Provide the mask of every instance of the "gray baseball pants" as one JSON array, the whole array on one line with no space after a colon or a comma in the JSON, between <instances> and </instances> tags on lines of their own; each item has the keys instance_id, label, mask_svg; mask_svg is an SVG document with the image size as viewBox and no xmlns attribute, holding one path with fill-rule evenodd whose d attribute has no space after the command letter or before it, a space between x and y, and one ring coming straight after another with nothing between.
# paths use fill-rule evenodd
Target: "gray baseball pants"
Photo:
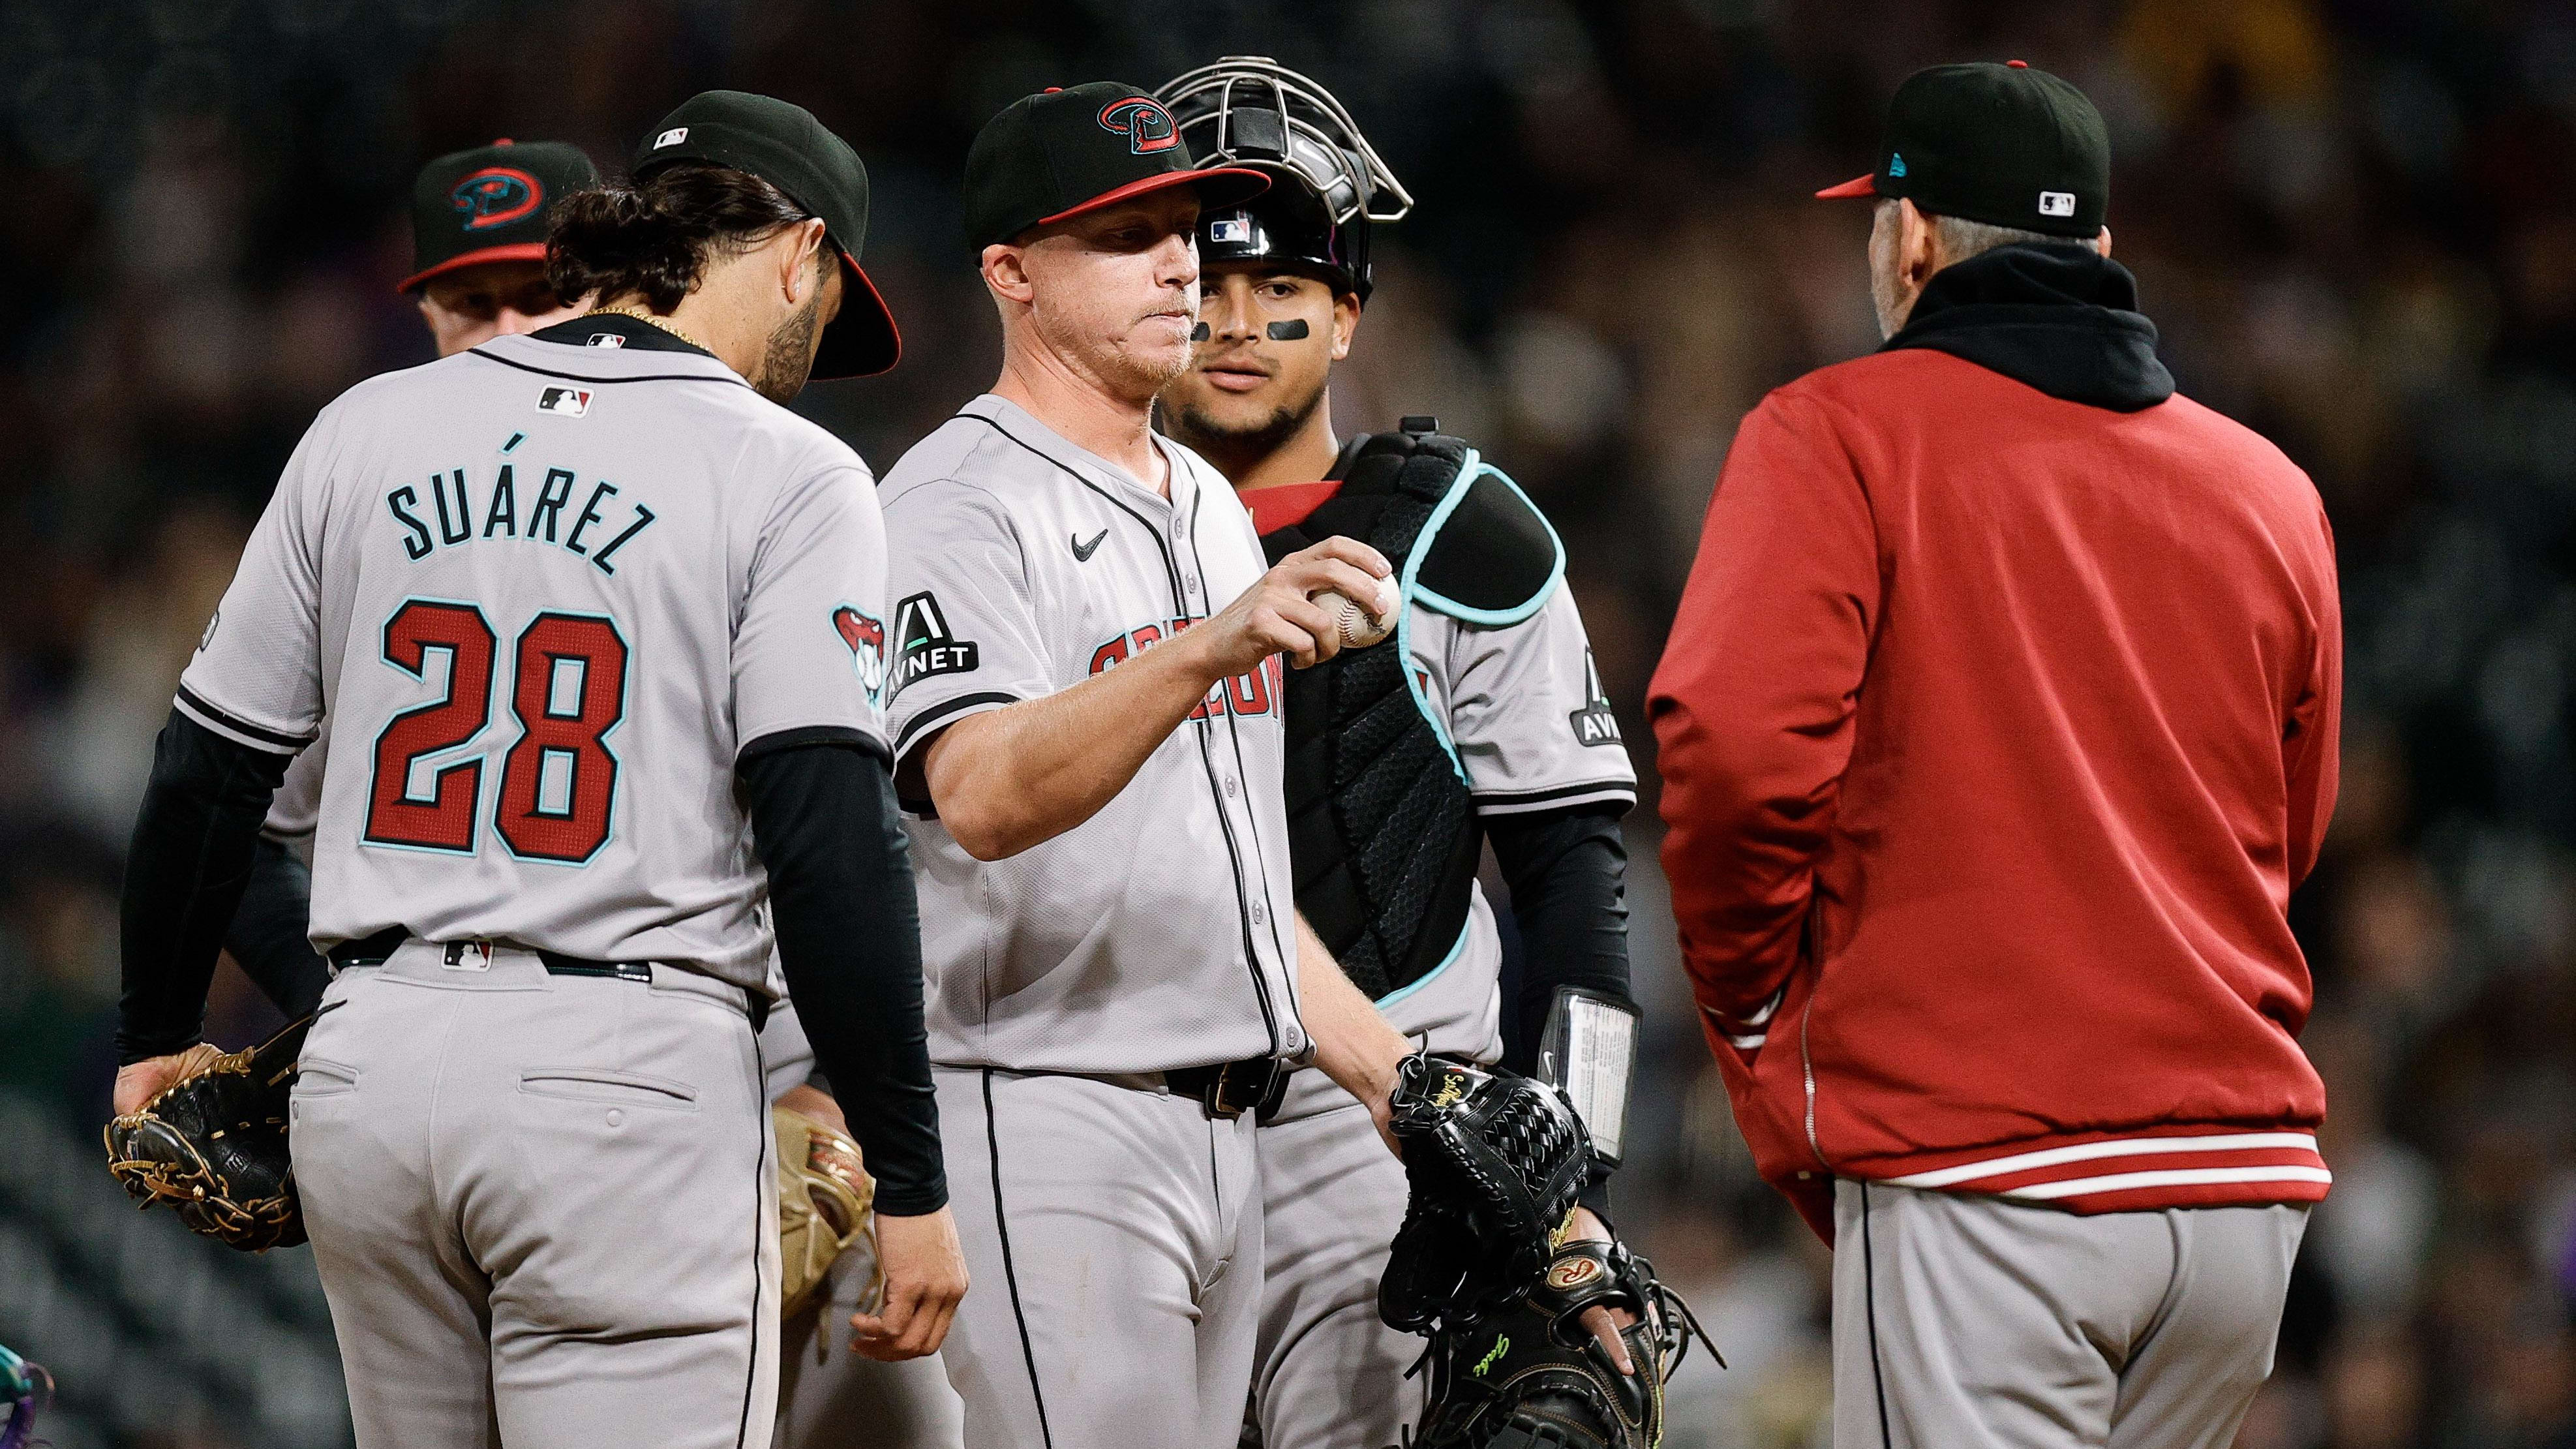
<instances>
[{"instance_id":1,"label":"gray baseball pants","mask_svg":"<svg viewBox=\"0 0 2576 1449\"><path fill-rule=\"evenodd\" d=\"M2176 1209L2081 1216L2004 1199L1838 1181L1832 1315L1835 1449L2226 1449L2270 1368L2291 1266L2306 1223L2305 1206Z\"/></svg>"},{"instance_id":2,"label":"gray baseball pants","mask_svg":"<svg viewBox=\"0 0 2576 1449\"><path fill-rule=\"evenodd\" d=\"M935 1070L951 1201L972 1282L942 1355L965 1406L965 1441L977 1449L1232 1449L1241 1431L1259 1319L1263 1244L1254 1118L1211 1119L1198 1100L1125 1079L942 1067Z\"/></svg>"},{"instance_id":3,"label":"gray baseball pants","mask_svg":"<svg viewBox=\"0 0 2576 1449\"><path fill-rule=\"evenodd\" d=\"M762 1075L741 989L685 969L656 964L650 981L548 974L533 954L505 947L446 966L442 948L412 942L383 966L344 970L329 988L302 1054L291 1106L291 1141L303 1208L341 1350L359 1449L581 1449L604 1444L672 1449L767 1449L777 1384L777 1207Z\"/></svg>"},{"instance_id":4,"label":"gray baseball pants","mask_svg":"<svg viewBox=\"0 0 2576 1449\"><path fill-rule=\"evenodd\" d=\"M1425 1346L1424 1338L1389 1328L1377 1315L1377 1290L1410 1195L1405 1171L1378 1134L1366 1108L1318 1071L1300 1071L1277 1118L1259 1132L1265 1240L1264 1288L1251 1413L1245 1441L1277 1449L1388 1449L1421 1417L1424 1380L1404 1376Z\"/></svg>"},{"instance_id":5,"label":"gray baseball pants","mask_svg":"<svg viewBox=\"0 0 2576 1449\"><path fill-rule=\"evenodd\" d=\"M870 1239L861 1239L833 1263L822 1300L782 1325L776 1449L963 1449L962 1408L937 1355L890 1365L851 1352L851 1315L878 1306L870 1293L876 1265ZM760 1043L769 1101L806 1081L815 1058L791 1002L782 1002L762 1028Z\"/></svg>"}]
</instances>

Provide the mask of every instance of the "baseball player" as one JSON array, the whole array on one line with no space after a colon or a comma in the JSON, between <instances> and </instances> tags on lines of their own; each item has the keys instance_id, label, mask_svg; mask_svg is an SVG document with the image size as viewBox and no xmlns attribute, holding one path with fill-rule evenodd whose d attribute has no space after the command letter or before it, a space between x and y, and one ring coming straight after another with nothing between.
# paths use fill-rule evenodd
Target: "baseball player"
<instances>
[{"instance_id":1,"label":"baseball player","mask_svg":"<svg viewBox=\"0 0 2576 1449\"><path fill-rule=\"evenodd\" d=\"M1761 1170L1833 1245L1834 1444L1840 1449L2101 1445L2116 1449L2216 1449L2229 1444L2267 1372L2306 1213L2331 1180L2316 1147L2325 1091L2297 1042L2313 986L2284 911L2320 851L2336 792L2341 617L2330 528L2313 483L2267 441L2177 393L2107 227L2110 147L2102 117L2072 84L2014 61L1932 67L1899 86L1873 172L1819 194L1874 199L1869 274L1885 346L1773 391L1736 433L1653 692L1674 909L1706 1032Z\"/></svg>"},{"instance_id":2,"label":"baseball player","mask_svg":"<svg viewBox=\"0 0 2576 1449\"><path fill-rule=\"evenodd\" d=\"M868 191L859 159L798 107L712 91L671 113L640 153L633 188L577 196L560 219L549 271L560 295L596 295L597 313L363 384L324 411L299 448L183 681L136 830L127 878L118 1110L149 1099L200 1027L204 987L276 784L297 751L346 733L324 764L310 929L336 968L300 1061L290 1121L304 1212L340 1339L360 1445L768 1444L776 1394L776 1195L756 1030L773 998L772 943L875 1174L887 1306L866 1328L887 1357L935 1350L963 1289L921 1033L913 890L895 831L880 710L884 538L867 471L843 445L780 407L808 378L883 371L900 351L892 320L857 264Z\"/></svg>"},{"instance_id":3,"label":"baseball player","mask_svg":"<svg viewBox=\"0 0 2576 1449\"><path fill-rule=\"evenodd\" d=\"M1198 221L1201 306L1194 363L1161 394L1163 429L1218 465L1240 492L1273 559L1334 531L1368 540L1398 566L1404 585L1399 627L1388 647L1354 650L1286 680L1290 835L1300 909L1352 980L1402 1034L1438 1052L1506 1064L1568 1085L1603 1154L1579 1229L1604 1238L1602 1182L1617 1154L1635 1015L1629 998L1621 814L1634 804L1635 778L1598 679L1552 529L1501 473L1461 468L1417 447L1428 420L1408 419L1399 437L1336 442L1327 397L1331 365L1348 352L1371 288L1370 225L1403 217L1412 202L1336 99L1311 80L1261 57L1231 57L1178 78L1160 91L1195 156L1261 171L1273 185L1241 206L1206 209ZM1419 1419L1421 1340L1381 1322L1375 1293L1407 1201L1407 1180L1350 1094L1302 1073L1259 1135L1267 1253L1259 1356L1246 1438L1283 1449L1381 1449ZM1486 840L1503 866L1529 965L1516 986L1516 1031L1503 1037L1497 924L1474 874ZM1582 1028L1541 1067L1542 1037L1552 1018ZM1414 465L1405 492L1378 456Z\"/></svg>"},{"instance_id":4,"label":"baseball player","mask_svg":"<svg viewBox=\"0 0 2576 1449\"><path fill-rule=\"evenodd\" d=\"M578 316L580 306L554 307L543 258L546 229L563 199L597 182L588 156L564 143L506 141L437 158L425 165L414 186L415 272L402 286L416 295L440 357ZM790 1449L823 1449L863 1441L874 1449L951 1449L959 1443L960 1408L936 1357L883 1361L836 1351L836 1327L874 1303L876 1255L856 1246L833 1263L824 1303L783 1320L778 1437ZM316 745L290 766L259 842L250 879L224 944L244 971L290 1019L314 1011L329 980L327 963L311 947L309 858L319 809L325 751ZM770 1102L847 1131L792 1002L781 997L759 1033Z\"/></svg>"},{"instance_id":5,"label":"baseball player","mask_svg":"<svg viewBox=\"0 0 2576 1449\"><path fill-rule=\"evenodd\" d=\"M559 142L518 143L503 137L490 145L442 155L425 164L414 180L412 208L415 254L412 272L398 287L415 300L440 358L481 345L496 336L530 333L579 315L581 299L557 299L544 266L547 231L563 200L598 182L596 167L579 147ZM243 970L291 1019L312 1012L328 982L328 968L308 940L310 886L307 859L320 805L324 751L313 747L299 756L279 791L255 857L253 871L224 944Z\"/></svg>"},{"instance_id":6,"label":"baseball player","mask_svg":"<svg viewBox=\"0 0 2576 1449\"><path fill-rule=\"evenodd\" d=\"M1137 88L1104 81L1022 98L982 129L966 166L967 225L1005 336L1000 380L901 459L884 487L894 582L891 729L921 892L935 1077L956 1175L958 1224L977 1283L946 1355L972 1445L1040 1449L1223 1449L1239 1432L1258 1328L1263 1233L1254 1116L1290 1061L1309 1060L1381 1115L1406 1047L1297 923L1283 801L1282 666L1332 658L1341 636L1319 593L1386 606L1386 561L1365 544L1330 538L1271 567L1233 490L1196 453L1149 430L1154 395L1188 365L1200 283L1192 233L1201 207L1236 205L1267 183L1257 172L1194 166L1164 107Z\"/></svg>"}]
</instances>

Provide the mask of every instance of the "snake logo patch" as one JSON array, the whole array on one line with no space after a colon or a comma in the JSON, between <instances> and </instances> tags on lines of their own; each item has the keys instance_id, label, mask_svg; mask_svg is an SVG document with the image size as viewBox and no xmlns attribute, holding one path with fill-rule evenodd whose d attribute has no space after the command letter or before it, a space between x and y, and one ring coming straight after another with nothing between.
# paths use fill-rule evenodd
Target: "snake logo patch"
<instances>
[{"instance_id":1,"label":"snake logo patch","mask_svg":"<svg viewBox=\"0 0 2576 1449\"><path fill-rule=\"evenodd\" d=\"M853 653L855 670L870 699L874 701L882 700L887 671L885 630L882 622L851 605L843 604L835 609L831 619L836 631Z\"/></svg>"}]
</instances>

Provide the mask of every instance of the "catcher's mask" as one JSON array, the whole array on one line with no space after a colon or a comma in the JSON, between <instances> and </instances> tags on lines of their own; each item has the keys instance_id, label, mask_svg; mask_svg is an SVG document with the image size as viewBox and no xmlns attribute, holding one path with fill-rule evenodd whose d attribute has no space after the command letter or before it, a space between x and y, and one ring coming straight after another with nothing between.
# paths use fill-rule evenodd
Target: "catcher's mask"
<instances>
[{"instance_id":1,"label":"catcher's mask","mask_svg":"<svg viewBox=\"0 0 2576 1449\"><path fill-rule=\"evenodd\" d=\"M1335 97L1314 81L1265 57L1231 56L1179 76L1156 92L1200 165L1254 168L1272 177L1272 189L1245 206L1211 211L1201 217L1198 239L1202 263L1270 260L1321 273L1365 303L1372 286L1368 249L1370 223L1398 221L1410 211L1413 200Z\"/></svg>"}]
</instances>

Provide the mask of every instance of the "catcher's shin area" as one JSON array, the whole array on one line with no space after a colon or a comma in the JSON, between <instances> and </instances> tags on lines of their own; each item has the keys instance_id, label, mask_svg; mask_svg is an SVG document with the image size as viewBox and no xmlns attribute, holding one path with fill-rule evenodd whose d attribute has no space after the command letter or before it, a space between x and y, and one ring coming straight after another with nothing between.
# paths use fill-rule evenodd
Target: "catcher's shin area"
<instances>
[{"instance_id":1,"label":"catcher's shin area","mask_svg":"<svg viewBox=\"0 0 2576 1449\"><path fill-rule=\"evenodd\" d=\"M256 1047L228 1054L201 1043L184 1054L182 1075L136 1112L116 1117L103 1129L111 1174L147 1208L157 1202L171 1204L190 1229L249 1252L302 1244L307 1238L288 1151L288 1102L297 1059L313 1019L308 1015Z\"/></svg>"}]
</instances>

